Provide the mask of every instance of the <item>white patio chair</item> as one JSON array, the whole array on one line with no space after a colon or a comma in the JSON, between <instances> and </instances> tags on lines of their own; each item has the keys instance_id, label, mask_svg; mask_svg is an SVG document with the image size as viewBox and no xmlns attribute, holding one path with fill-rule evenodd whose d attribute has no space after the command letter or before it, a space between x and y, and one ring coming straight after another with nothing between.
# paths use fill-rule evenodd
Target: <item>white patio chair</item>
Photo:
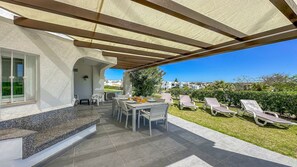
<instances>
[{"instance_id":1,"label":"white patio chair","mask_svg":"<svg viewBox=\"0 0 297 167\"><path fill-rule=\"evenodd\" d=\"M75 106L79 104L79 99L80 101L79 96L80 95L74 95L74 104Z\"/></svg>"},{"instance_id":2,"label":"white patio chair","mask_svg":"<svg viewBox=\"0 0 297 167\"><path fill-rule=\"evenodd\" d=\"M118 95L115 97L122 99L129 98L129 95Z\"/></svg>"},{"instance_id":3,"label":"white patio chair","mask_svg":"<svg viewBox=\"0 0 297 167\"><path fill-rule=\"evenodd\" d=\"M102 94L93 94L91 97L91 104L96 103L97 105L98 107L99 105L99 103L102 102Z\"/></svg>"},{"instance_id":4,"label":"white patio chair","mask_svg":"<svg viewBox=\"0 0 297 167\"><path fill-rule=\"evenodd\" d=\"M125 128L129 127L128 126L128 122L129 116L132 116L132 110L127 107L126 103L127 102L123 100L119 100L120 108L120 123L122 119L122 117L123 113L126 117L126 119Z\"/></svg>"},{"instance_id":5,"label":"white patio chair","mask_svg":"<svg viewBox=\"0 0 297 167\"><path fill-rule=\"evenodd\" d=\"M139 111L142 113L138 115L138 126L140 123L139 124L140 119L140 115L144 118L144 124L146 118L149 122L150 137L151 135L152 137L151 122L154 121L163 120L167 131L168 129L168 116L167 118L168 106L170 105L166 104L160 104L156 105L152 105L150 109L150 111L144 110Z\"/></svg>"}]
</instances>

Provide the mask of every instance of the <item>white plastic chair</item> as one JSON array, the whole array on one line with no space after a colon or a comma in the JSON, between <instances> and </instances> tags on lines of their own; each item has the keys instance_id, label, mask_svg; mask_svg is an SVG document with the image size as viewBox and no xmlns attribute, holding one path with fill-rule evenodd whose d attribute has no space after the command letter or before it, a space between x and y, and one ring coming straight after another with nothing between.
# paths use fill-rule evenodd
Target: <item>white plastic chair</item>
<instances>
[{"instance_id":1,"label":"white plastic chair","mask_svg":"<svg viewBox=\"0 0 297 167\"><path fill-rule=\"evenodd\" d=\"M96 102L97 106L99 106L99 103L102 102L102 94L93 94L91 97L91 102L92 104Z\"/></svg>"}]
</instances>

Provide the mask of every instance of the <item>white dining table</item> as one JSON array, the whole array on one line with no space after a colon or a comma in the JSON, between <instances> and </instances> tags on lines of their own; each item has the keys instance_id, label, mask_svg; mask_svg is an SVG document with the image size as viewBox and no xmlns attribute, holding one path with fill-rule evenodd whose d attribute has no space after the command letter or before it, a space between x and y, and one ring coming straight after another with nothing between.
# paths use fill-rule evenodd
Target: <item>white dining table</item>
<instances>
[{"instance_id":1,"label":"white dining table","mask_svg":"<svg viewBox=\"0 0 297 167\"><path fill-rule=\"evenodd\" d=\"M136 122L137 114L137 110L147 109L152 108L150 107L154 105L167 104L163 102L147 102L145 103L126 103L128 108L131 108L132 110L132 131L135 132L136 132Z\"/></svg>"}]
</instances>

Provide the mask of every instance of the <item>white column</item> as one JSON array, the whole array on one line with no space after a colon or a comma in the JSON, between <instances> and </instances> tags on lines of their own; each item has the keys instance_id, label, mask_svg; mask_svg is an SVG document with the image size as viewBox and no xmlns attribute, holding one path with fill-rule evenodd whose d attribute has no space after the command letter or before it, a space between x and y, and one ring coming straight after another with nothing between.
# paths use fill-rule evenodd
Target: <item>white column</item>
<instances>
[{"instance_id":1,"label":"white column","mask_svg":"<svg viewBox=\"0 0 297 167\"><path fill-rule=\"evenodd\" d=\"M125 95L129 94L127 95L132 95L132 83L131 83L129 74L130 74L129 72L125 71L123 78L123 94Z\"/></svg>"}]
</instances>

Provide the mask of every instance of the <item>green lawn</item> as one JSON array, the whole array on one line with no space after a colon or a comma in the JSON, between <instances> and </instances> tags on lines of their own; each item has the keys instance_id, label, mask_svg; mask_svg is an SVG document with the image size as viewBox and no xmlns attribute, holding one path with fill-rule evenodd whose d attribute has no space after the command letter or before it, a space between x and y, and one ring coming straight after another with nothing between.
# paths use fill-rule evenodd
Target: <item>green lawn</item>
<instances>
[{"instance_id":1,"label":"green lawn","mask_svg":"<svg viewBox=\"0 0 297 167\"><path fill-rule=\"evenodd\" d=\"M171 106L169 112L171 114L192 122L196 123L203 126L220 132L240 139L254 144L291 157L297 158L297 126L292 126L288 129L280 129L273 126L269 126L261 127L255 124L253 119L249 117L245 116L237 116L229 118L222 116L212 116L209 110L205 111L202 107L203 103L196 103L199 108L197 111L186 110L181 110L175 105ZM230 109L237 111L236 107Z\"/></svg>"},{"instance_id":2,"label":"green lawn","mask_svg":"<svg viewBox=\"0 0 297 167\"><path fill-rule=\"evenodd\" d=\"M104 91L107 92L121 92L123 90L112 89L104 88Z\"/></svg>"}]
</instances>

